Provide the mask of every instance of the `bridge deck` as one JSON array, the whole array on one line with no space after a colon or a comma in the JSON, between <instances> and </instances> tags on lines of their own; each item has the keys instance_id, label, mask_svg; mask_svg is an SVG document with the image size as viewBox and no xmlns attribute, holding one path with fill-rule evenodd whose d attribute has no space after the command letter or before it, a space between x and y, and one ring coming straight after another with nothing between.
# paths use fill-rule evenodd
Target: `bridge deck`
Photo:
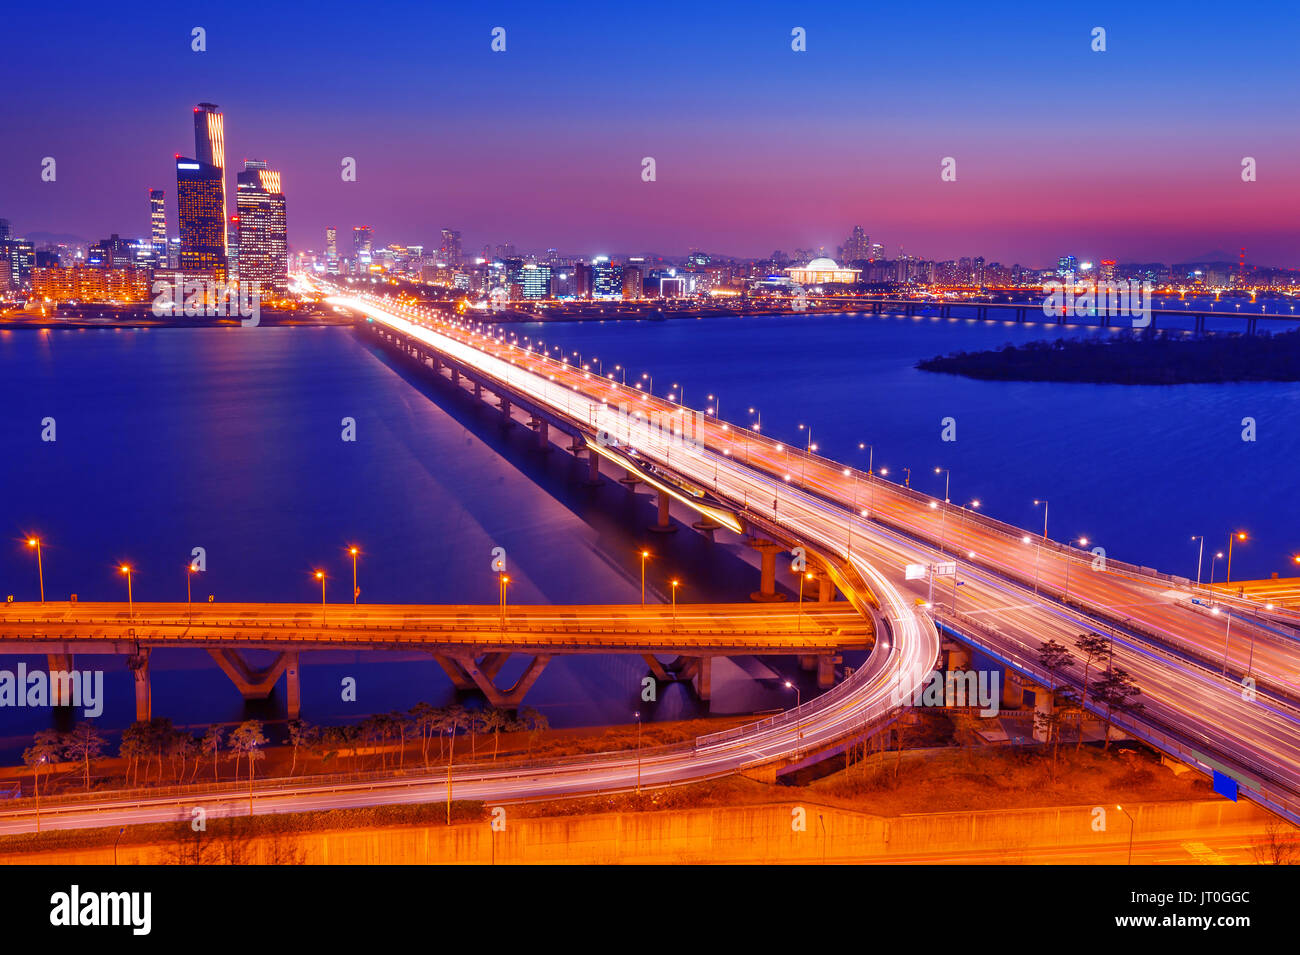
<instances>
[{"instance_id":1,"label":"bridge deck","mask_svg":"<svg viewBox=\"0 0 1300 955\"><path fill-rule=\"evenodd\" d=\"M135 603L133 614L124 603L82 603L10 604L0 611L0 653L127 653L135 647L191 646L256 649L472 649L476 651L617 652L683 652L782 654L865 648L871 643L871 623L848 604L805 601L803 606L780 604L679 604L675 614L669 605L507 606L504 621L497 605L438 605L196 604L191 611L184 603Z\"/></svg>"}]
</instances>

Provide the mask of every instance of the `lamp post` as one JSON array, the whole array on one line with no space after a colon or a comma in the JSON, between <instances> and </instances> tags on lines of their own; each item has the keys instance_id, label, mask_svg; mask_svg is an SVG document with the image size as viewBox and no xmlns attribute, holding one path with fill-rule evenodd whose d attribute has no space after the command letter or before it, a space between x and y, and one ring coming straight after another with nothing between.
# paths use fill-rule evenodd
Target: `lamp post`
<instances>
[{"instance_id":1,"label":"lamp post","mask_svg":"<svg viewBox=\"0 0 1300 955\"><path fill-rule=\"evenodd\" d=\"M676 611L676 595L679 582L676 578L670 581L672 596L672 632L675 633L677 624Z\"/></svg>"},{"instance_id":2,"label":"lamp post","mask_svg":"<svg viewBox=\"0 0 1300 955\"><path fill-rule=\"evenodd\" d=\"M798 712L801 707L801 693L800 688L788 679L784 684L787 689L793 689L796 693L796 727L798 739L802 739L802 730L801 728L802 714Z\"/></svg>"},{"instance_id":3,"label":"lamp post","mask_svg":"<svg viewBox=\"0 0 1300 955\"><path fill-rule=\"evenodd\" d=\"M1214 582L1215 572L1217 560L1223 558L1224 556L1223 552L1217 552L1212 556L1211 573L1209 581L1209 585L1212 587Z\"/></svg>"},{"instance_id":4,"label":"lamp post","mask_svg":"<svg viewBox=\"0 0 1300 955\"><path fill-rule=\"evenodd\" d=\"M34 790L36 801L36 832L40 834L40 803L39 780L39 767L47 761L47 756L43 753L39 758L34 769Z\"/></svg>"},{"instance_id":5,"label":"lamp post","mask_svg":"<svg viewBox=\"0 0 1300 955\"><path fill-rule=\"evenodd\" d=\"M133 570L130 565L125 564L120 566L119 570L126 575L128 587L128 597L129 615L132 620L134 619L133 606L133 597L132 578Z\"/></svg>"},{"instance_id":6,"label":"lamp post","mask_svg":"<svg viewBox=\"0 0 1300 955\"><path fill-rule=\"evenodd\" d=\"M1243 542L1247 540L1247 534L1243 531L1238 531L1229 535L1228 543L1227 562L1225 583L1231 583L1231 571L1232 553L1234 541L1238 540Z\"/></svg>"},{"instance_id":7,"label":"lamp post","mask_svg":"<svg viewBox=\"0 0 1300 955\"><path fill-rule=\"evenodd\" d=\"M1128 851L1128 865L1132 865L1132 850L1135 825L1135 819L1121 806L1116 804L1116 809L1124 813L1128 818L1130 822L1130 837Z\"/></svg>"},{"instance_id":8,"label":"lamp post","mask_svg":"<svg viewBox=\"0 0 1300 955\"><path fill-rule=\"evenodd\" d=\"M635 715L637 723L637 784L636 791L639 796L641 790L641 717L639 711L635 711Z\"/></svg>"},{"instance_id":9,"label":"lamp post","mask_svg":"<svg viewBox=\"0 0 1300 955\"><path fill-rule=\"evenodd\" d=\"M359 594L359 588L357 584L357 563L359 552L359 548L354 545L349 547L349 553L352 559L353 581L353 597L354 607L357 603Z\"/></svg>"},{"instance_id":10,"label":"lamp post","mask_svg":"<svg viewBox=\"0 0 1300 955\"><path fill-rule=\"evenodd\" d=\"M1066 564L1066 568L1064 588L1064 597L1068 600L1069 592L1069 585L1070 569L1072 561L1068 548L1076 543L1086 547L1089 543L1086 537L1067 541Z\"/></svg>"},{"instance_id":11,"label":"lamp post","mask_svg":"<svg viewBox=\"0 0 1300 955\"><path fill-rule=\"evenodd\" d=\"M1198 556L1197 587L1200 588L1204 545L1204 535L1193 535L1191 538L1192 541L1199 541Z\"/></svg>"},{"instance_id":12,"label":"lamp post","mask_svg":"<svg viewBox=\"0 0 1300 955\"><path fill-rule=\"evenodd\" d=\"M802 607L804 583L805 580L811 580L813 576L811 572L804 572L800 577L799 594L797 612L797 629L800 634L802 631Z\"/></svg>"},{"instance_id":13,"label":"lamp post","mask_svg":"<svg viewBox=\"0 0 1300 955\"><path fill-rule=\"evenodd\" d=\"M41 542L38 537L32 536L27 541L28 546L34 548L36 553L38 565L38 578L39 584L40 602L44 604L43 571L43 565L41 547Z\"/></svg>"},{"instance_id":14,"label":"lamp post","mask_svg":"<svg viewBox=\"0 0 1300 955\"><path fill-rule=\"evenodd\" d=\"M326 576L322 570L316 570L314 574L317 579L321 581L322 603L322 623L324 624L326 617Z\"/></svg>"},{"instance_id":15,"label":"lamp post","mask_svg":"<svg viewBox=\"0 0 1300 955\"><path fill-rule=\"evenodd\" d=\"M1049 503L1048 499L1035 499L1033 504L1037 507L1040 503L1044 508L1044 519L1042 536L1036 550L1035 562L1034 585L1034 592L1038 594L1039 580L1039 565L1041 554L1042 544L1047 538L1047 534Z\"/></svg>"},{"instance_id":16,"label":"lamp post","mask_svg":"<svg viewBox=\"0 0 1300 955\"><path fill-rule=\"evenodd\" d=\"M645 606L645 586L646 562L650 556L649 551L644 549L640 552L641 564L641 605Z\"/></svg>"},{"instance_id":17,"label":"lamp post","mask_svg":"<svg viewBox=\"0 0 1300 955\"><path fill-rule=\"evenodd\" d=\"M1222 671L1221 675L1226 679L1226 670L1230 645L1230 633L1231 629L1232 615L1230 611L1221 611L1218 606L1214 606L1210 612L1214 615L1220 615L1221 612L1226 616L1227 621L1225 631L1225 647Z\"/></svg>"},{"instance_id":18,"label":"lamp post","mask_svg":"<svg viewBox=\"0 0 1300 955\"><path fill-rule=\"evenodd\" d=\"M505 624L505 614L507 594L507 589L510 579L506 574L502 573L499 580L500 588L500 629L504 640Z\"/></svg>"},{"instance_id":19,"label":"lamp post","mask_svg":"<svg viewBox=\"0 0 1300 955\"><path fill-rule=\"evenodd\" d=\"M190 624L192 624L192 583L193 575L198 572L191 561L187 565L187 572L186 576L187 584L187 617Z\"/></svg>"}]
</instances>

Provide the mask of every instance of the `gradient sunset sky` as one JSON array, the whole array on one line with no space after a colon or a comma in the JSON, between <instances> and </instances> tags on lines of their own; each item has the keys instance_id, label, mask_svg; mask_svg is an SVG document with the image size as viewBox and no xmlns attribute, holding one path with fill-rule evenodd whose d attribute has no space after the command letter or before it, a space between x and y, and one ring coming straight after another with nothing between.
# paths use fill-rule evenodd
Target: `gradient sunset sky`
<instances>
[{"instance_id":1,"label":"gradient sunset sky","mask_svg":"<svg viewBox=\"0 0 1300 955\"><path fill-rule=\"evenodd\" d=\"M0 98L0 213L21 234L147 235L149 187L167 190L169 233L176 235L174 154L193 155L192 109L200 100L217 103L225 114L231 185L243 158L264 158L283 172L292 246L321 249L326 225L337 226L345 250L352 225L371 224L377 241L436 244L439 227L461 228L467 251L502 242L572 253L708 251L745 257L839 243L855 223L888 249L937 258L982 254L990 259L1042 266L1061 254L1168 262L1244 246L1255 263L1300 267L1300 70L1294 50L1300 16L1294 4L1100 3L703 3L501 4L261 3L14 4L6 12L6 94ZM358 182L342 182L338 164L345 155L357 158ZM193 26L207 28L207 53L189 50ZM940 182L940 160L957 159L958 182ZM44 156L58 160L57 183L39 181ZM1108 52L1090 51L1092 27L1106 27ZM1243 156L1258 160L1258 182L1241 182ZM807 29L807 53L791 52L791 28ZM490 52L491 29L507 29L507 52ZM640 181L644 156L657 160L657 182Z\"/></svg>"}]
</instances>

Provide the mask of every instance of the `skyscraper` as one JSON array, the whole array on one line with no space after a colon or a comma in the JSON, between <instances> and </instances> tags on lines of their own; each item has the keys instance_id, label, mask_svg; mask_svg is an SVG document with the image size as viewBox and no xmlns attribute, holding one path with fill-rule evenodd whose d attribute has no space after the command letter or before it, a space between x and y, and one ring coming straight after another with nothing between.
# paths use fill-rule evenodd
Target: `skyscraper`
<instances>
[{"instance_id":1,"label":"skyscraper","mask_svg":"<svg viewBox=\"0 0 1300 955\"><path fill-rule=\"evenodd\" d=\"M354 271L368 271L370 266L373 240L373 230L368 226L354 227L353 234L354 258Z\"/></svg>"},{"instance_id":2,"label":"skyscraper","mask_svg":"<svg viewBox=\"0 0 1300 955\"><path fill-rule=\"evenodd\" d=\"M462 258L461 235L459 230L441 229L442 240L439 252L439 260L444 264L452 268L458 267L461 263Z\"/></svg>"},{"instance_id":3,"label":"skyscraper","mask_svg":"<svg viewBox=\"0 0 1300 955\"><path fill-rule=\"evenodd\" d=\"M841 258L843 262L850 263L869 260L871 256L871 246L869 237L860 226L855 225L845 242L842 251Z\"/></svg>"},{"instance_id":4,"label":"skyscraper","mask_svg":"<svg viewBox=\"0 0 1300 955\"><path fill-rule=\"evenodd\" d=\"M151 238L157 268L167 268L167 241L164 190L150 189Z\"/></svg>"},{"instance_id":5,"label":"skyscraper","mask_svg":"<svg viewBox=\"0 0 1300 955\"><path fill-rule=\"evenodd\" d=\"M288 260L286 230L286 205L279 172L269 169L265 162L258 160L246 160L244 169L237 177L237 200L239 231L239 276L241 285L256 282L263 291L270 290L282 294L287 291Z\"/></svg>"},{"instance_id":6,"label":"skyscraper","mask_svg":"<svg viewBox=\"0 0 1300 955\"><path fill-rule=\"evenodd\" d=\"M211 164L177 156L176 162L178 206L181 240L178 266L183 272L208 274L218 280L224 280L227 266L226 218L224 211L224 186L222 169Z\"/></svg>"},{"instance_id":7,"label":"skyscraper","mask_svg":"<svg viewBox=\"0 0 1300 955\"><path fill-rule=\"evenodd\" d=\"M221 216L224 223L226 204L224 124L223 115L215 104L201 103L194 109L195 149L195 157L197 161L215 167L221 171L220 183L221 187ZM223 237L223 256L229 253L225 246Z\"/></svg>"},{"instance_id":8,"label":"skyscraper","mask_svg":"<svg viewBox=\"0 0 1300 955\"><path fill-rule=\"evenodd\" d=\"M331 275L339 275L339 267L337 247L337 234L336 227L327 227L326 234L326 245L327 273Z\"/></svg>"}]
</instances>

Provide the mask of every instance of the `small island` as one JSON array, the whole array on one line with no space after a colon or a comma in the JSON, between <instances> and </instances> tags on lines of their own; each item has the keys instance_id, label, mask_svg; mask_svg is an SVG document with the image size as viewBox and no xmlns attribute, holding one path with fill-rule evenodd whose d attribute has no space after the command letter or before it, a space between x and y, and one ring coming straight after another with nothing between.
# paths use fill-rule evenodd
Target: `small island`
<instances>
[{"instance_id":1,"label":"small island","mask_svg":"<svg viewBox=\"0 0 1300 955\"><path fill-rule=\"evenodd\" d=\"M980 352L961 352L918 361L918 369L988 380L1167 385L1173 384L1300 380L1300 330L1273 334L1216 334L1193 337L1184 333L1164 331L1152 334L1123 333L1103 339L1039 341Z\"/></svg>"}]
</instances>

